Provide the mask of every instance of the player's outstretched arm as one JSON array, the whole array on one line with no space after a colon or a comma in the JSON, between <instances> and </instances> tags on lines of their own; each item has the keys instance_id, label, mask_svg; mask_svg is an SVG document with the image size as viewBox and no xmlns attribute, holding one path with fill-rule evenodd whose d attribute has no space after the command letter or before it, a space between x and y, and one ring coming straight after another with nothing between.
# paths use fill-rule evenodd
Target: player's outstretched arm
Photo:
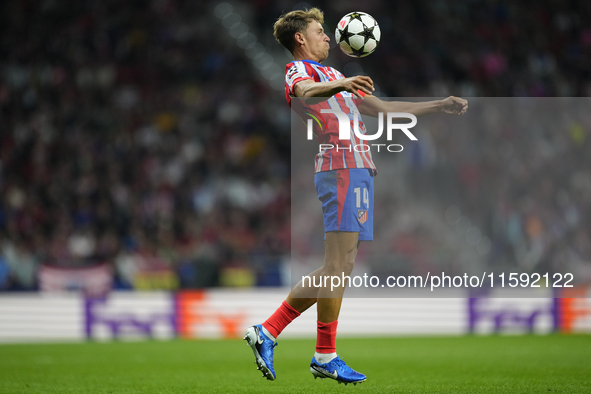
<instances>
[{"instance_id":1,"label":"player's outstretched arm","mask_svg":"<svg viewBox=\"0 0 591 394\"><path fill-rule=\"evenodd\" d=\"M442 100L438 100L414 103L412 102L389 102L381 100L374 96L367 96L358 106L360 112L365 115L377 117L378 113L397 112L411 113L417 117L437 113L444 113L454 115L462 115L468 110L468 102L464 99L452 96Z\"/></svg>"},{"instance_id":2,"label":"player's outstretched arm","mask_svg":"<svg viewBox=\"0 0 591 394\"><path fill-rule=\"evenodd\" d=\"M297 97L331 97L339 92L346 91L354 94L361 99L364 96L358 91L361 91L367 95L370 95L375 90L373 82L368 76L357 76L355 77L346 78L328 82L316 82L310 79L306 79L299 82L294 86L294 92Z\"/></svg>"}]
</instances>

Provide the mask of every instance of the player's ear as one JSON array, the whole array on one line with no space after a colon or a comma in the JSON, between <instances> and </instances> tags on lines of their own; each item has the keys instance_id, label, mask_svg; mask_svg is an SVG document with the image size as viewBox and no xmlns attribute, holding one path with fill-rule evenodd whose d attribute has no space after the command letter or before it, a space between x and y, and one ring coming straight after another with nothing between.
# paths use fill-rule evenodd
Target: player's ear
<instances>
[{"instance_id":1,"label":"player's ear","mask_svg":"<svg viewBox=\"0 0 591 394\"><path fill-rule=\"evenodd\" d=\"M297 43L303 45L305 42L303 33L299 32L296 32L294 37L295 37L296 44Z\"/></svg>"}]
</instances>

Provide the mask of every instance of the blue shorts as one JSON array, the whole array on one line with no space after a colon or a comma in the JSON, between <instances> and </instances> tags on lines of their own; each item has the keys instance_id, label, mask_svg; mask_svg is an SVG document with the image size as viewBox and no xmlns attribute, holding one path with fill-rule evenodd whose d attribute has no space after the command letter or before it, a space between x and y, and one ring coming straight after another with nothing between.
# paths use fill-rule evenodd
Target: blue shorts
<instances>
[{"instance_id":1,"label":"blue shorts","mask_svg":"<svg viewBox=\"0 0 591 394\"><path fill-rule=\"evenodd\" d=\"M331 231L359 232L359 240L366 241L373 241L373 211L374 189L374 179L369 169L341 169L316 173L314 180L319 199L322 203L325 233Z\"/></svg>"}]
</instances>

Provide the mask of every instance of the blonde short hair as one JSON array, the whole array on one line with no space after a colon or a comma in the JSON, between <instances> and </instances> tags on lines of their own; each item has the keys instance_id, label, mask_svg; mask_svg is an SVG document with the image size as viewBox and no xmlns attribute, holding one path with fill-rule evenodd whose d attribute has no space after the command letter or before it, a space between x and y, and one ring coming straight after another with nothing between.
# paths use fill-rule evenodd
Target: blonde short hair
<instances>
[{"instance_id":1,"label":"blonde short hair","mask_svg":"<svg viewBox=\"0 0 591 394\"><path fill-rule=\"evenodd\" d=\"M297 32L304 33L307 28L309 23L313 20L321 24L324 24L324 14L319 8L314 8L307 10L297 10L289 12L280 16L274 25L274 35L275 39L291 52L293 52L295 45L295 35Z\"/></svg>"}]
</instances>

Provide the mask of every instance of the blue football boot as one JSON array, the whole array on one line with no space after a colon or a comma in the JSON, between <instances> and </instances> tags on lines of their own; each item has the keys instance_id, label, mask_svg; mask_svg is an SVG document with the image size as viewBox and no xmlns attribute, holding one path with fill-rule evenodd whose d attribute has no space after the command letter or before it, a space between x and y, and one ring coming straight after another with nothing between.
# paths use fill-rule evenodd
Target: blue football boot
<instances>
[{"instance_id":1,"label":"blue football boot","mask_svg":"<svg viewBox=\"0 0 591 394\"><path fill-rule=\"evenodd\" d=\"M263 332L262 325L259 324L248 328L243 339L247 341L253 352L255 357L255 362L258 366L257 370L262 371L264 377L265 377L269 380L275 380L276 376L273 364L274 349L278 342L274 342Z\"/></svg>"},{"instance_id":2,"label":"blue football boot","mask_svg":"<svg viewBox=\"0 0 591 394\"><path fill-rule=\"evenodd\" d=\"M326 364L319 364L313 356L311 363L310 370L315 378L321 377L321 379L328 378L336 380L339 384L343 382L346 386L349 382L355 384L364 382L366 380L366 376L352 369L338 356Z\"/></svg>"}]
</instances>

